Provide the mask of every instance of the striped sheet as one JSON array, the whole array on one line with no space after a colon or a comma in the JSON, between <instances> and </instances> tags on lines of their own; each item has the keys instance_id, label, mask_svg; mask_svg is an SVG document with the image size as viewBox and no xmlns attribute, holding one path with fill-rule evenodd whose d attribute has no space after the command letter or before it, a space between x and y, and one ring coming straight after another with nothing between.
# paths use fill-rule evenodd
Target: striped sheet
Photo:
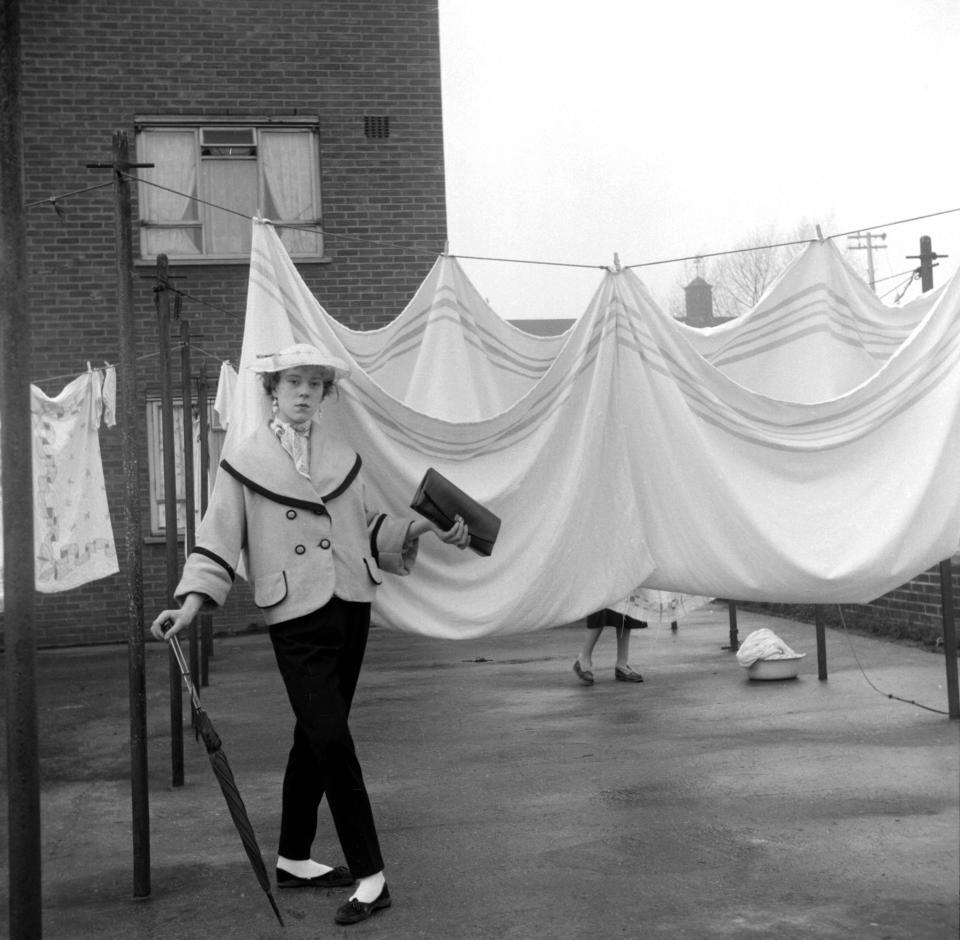
<instances>
[{"instance_id":1,"label":"striped sheet","mask_svg":"<svg viewBox=\"0 0 960 940\"><path fill-rule=\"evenodd\" d=\"M575 326L560 337L535 337L515 329L490 310L453 258L440 257L407 307L383 329L360 333L339 325L307 290L270 225L255 224L242 364L264 351L297 341L322 341L355 369L336 402L325 404L321 424L361 452L370 485L388 509L406 506L426 466L435 466L505 520L492 558L469 557L425 538L415 572L406 579L387 579L376 604L377 619L397 628L451 638L527 630L565 623L621 600L637 587L694 595L795 602L865 601L887 592L954 551L960 532L960 283L952 283L901 309L881 305L830 242L812 244L779 278L754 310L739 320L702 332L684 326L659 309L633 271L607 273ZM241 367L230 435L265 417L266 398Z\"/></svg>"}]
</instances>

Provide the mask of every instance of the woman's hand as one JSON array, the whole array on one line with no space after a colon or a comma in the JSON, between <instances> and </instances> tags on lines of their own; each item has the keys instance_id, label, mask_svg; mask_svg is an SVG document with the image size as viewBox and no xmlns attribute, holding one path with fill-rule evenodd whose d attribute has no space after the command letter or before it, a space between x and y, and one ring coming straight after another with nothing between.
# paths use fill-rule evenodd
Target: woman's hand
<instances>
[{"instance_id":1,"label":"woman's hand","mask_svg":"<svg viewBox=\"0 0 960 940\"><path fill-rule=\"evenodd\" d=\"M469 543L469 529L462 517L457 515L454 524L449 530L443 531L435 524L425 519L419 519L412 523L409 531L410 537L414 538L431 531L443 542L454 545L463 550Z\"/></svg>"},{"instance_id":2,"label":"woman's hand","mask_svg":"<svg viewBox=\"0 0 960 940\"><path fill-rule=\"evenodd\" d=\"M468 527L462 517L458 515L455 519L454 525L445 532L434 526L434 531L441 540L446 543L455 545L462 550L469 544L469 532Z\"/></svg>"},{"instance_id":3,"label":"woman's hand","mask_svg":"<svg viewBox=\"0 0 960 940\"><path fill-rule=\"evenodd\" d=\"M163 610L153 622L150 627L150 632L156 639L165 640L175 635L192 623L203 604L203 595L192 593L187 595L181 608Z\"/></svg>"}]
</instances>

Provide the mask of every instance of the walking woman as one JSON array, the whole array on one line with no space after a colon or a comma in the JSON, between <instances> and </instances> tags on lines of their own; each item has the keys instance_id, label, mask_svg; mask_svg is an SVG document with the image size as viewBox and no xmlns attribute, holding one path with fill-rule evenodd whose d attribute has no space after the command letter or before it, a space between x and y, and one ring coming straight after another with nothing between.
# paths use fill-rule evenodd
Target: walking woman
<instances>
[{"instance_id":1,"label":"walking woman","mask_svg":"<svg viewBox=\"0 0 960 940\"><path fill-rule=\"evenodd\" d=\"M149 628L155 637L163 640L187 627L202 609L224 604L242 555L256 605L262 610L296 722L282 789L281 826L276 876L279 888L357 886L347 902L336 911L338 924L358 923L392 904L372 811L347 719L363 659L370 622L371 603L383 572L406 575L416 560L419 536L430 533L462 550L468 544L469 532L461 518L445 533L426 520L393 516L371 506L361 470L361 458L343 443L327 435L316 419L322 402L350 370L343 361L317 346L298 344L259 358L255 366L273 403L273 416L222 461L210 503L174 594L180 608L163 610ZM347 866L330 866L311 859L319 805L325 794Z\"/></svg>"}]
</instances>

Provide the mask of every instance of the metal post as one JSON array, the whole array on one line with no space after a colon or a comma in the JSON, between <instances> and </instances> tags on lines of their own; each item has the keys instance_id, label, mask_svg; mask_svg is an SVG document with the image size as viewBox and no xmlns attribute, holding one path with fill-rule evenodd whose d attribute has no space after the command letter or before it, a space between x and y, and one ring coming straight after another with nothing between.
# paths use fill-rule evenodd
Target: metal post
<instances>
[{"instance_id":1,"label":"metal post","mask_svg":"<svg viewBox=\"0 0 960 940\"><path fill-rule=\"evenodd\" d=\"M117 294L117 313L120 349L118 393L118 408L124 481L123 517L129 634L128 644L130 700L131 776L133 808L134 897L144 897L150 894L150 869L144 620L139 442L137 433L142 424L137 388L135 323L133 309L131 198L126 173L131 167L126 133L116 132L113 136L113 159L114 185Z\"/></svg>"},{"instance_id":2,"label":"metal post","mask_svg":"<svg viewBox=\"0 0 960 940\"><path fill-rule=\"evenodd\" d=\"M206 512L209 498L209 472L210 456L209 452L208 385L206 369L206 363L202 361L197 382L197 402L199 421L199 442L200 470L199 503L201 519ZM212 644L212 618L210 614L200 614L200 686L207 687L209 680L209 660Z\"/></svg>"},{"instance_id":3,"label":"metal post","mask_svg":"<svg viewBox=\"0 0 960 940\"><path fill-rule=\"evenodd\" d=\"M958 651L955 624L952 567L952 562L950 558L942 560L939 567L942 615L943 642L945 661L949 718L960 719L960 692L958 692Z\"/></svg>"},{"instance_id":4,"label":"metal post","mask_svg":"<svg viewBox=\"0 0 960 940\"><path fill-rule=\"evenodd\" d=\"M815 627L817 648L818 678L825 681L828 678L827 669L827 662L825 638L825 625L823 605L814 605L815 613Z\"/></svg>"},{"instance_id":5,"label":"metal post","mask_svg":"<svg viewBox=\"0 0 960 940\"><path fill-rule=\"evenodd\" d=\"M945 662L949 718L960 719L960 690L958 690L958 651L955 624L953 592L952 561L949 557L939 563L943 643ZM921 236L920 241L920 256L907 256L911 258L918 258L920 262L919 269L922 291L927 292L933 289L933 269L936 259L947 255L939 255L932 250L932 242L930 236Z\"/></svg>"},{"instance_id":6,"label":"metal post","mask_svg":"<svg viewBox=\"0 0 960 940\"><path fill-rule=\"evenodd\" d=\"M6 0L0 29L0 297L0 352L3 366L0 377L0 470L2 481L6 705L6 757L8 788L9 926L12 940L42 937L40 785L35 663L32 446L32 426L30 405L31 325L27 299L27 274L21 94L21 56L19 2Z\"/></svg>"},{"instance_id":7,"label":"metal post","mask_svg":"<svg viewBox=\"0 0 960 940\"><path fill-rule=\"evenodd\" d=\"M170 353L169 348L170 300L167 255L159 254L157 260L157 283L154 289L158 329L158 344L161 393L161 432L163 463L166 570L166 605L174 604L174 592L178 579L179 560L176 479L176 462ZM171 749L171 786L178 787L184 785L184 757L181 677L178 664L172 650L168 650L168 672Z\"/></svg>"},{"instance_id":8,"label":"metal post","mask_svg":"<svg viewBox=\"0 0 960 940\"><path fill-rule=\"evenodd\" d=\"M193 383L191 369L190 333L188 322L181 319L180 324L182 401L183 433L183 468L185 512L184 556L188 557L193 548L195 539L194 457L193 438ZM189 629L190 673L195 687L199 686L199 638L197 621L194 620Z\"/></svg>"},{"instance_id":9,"label":"metal post","mask_svg":"<svg viewBox=\"0 0 960 940\"><path fill-rule=\"evenodd\" d=\"M729 626L729 644L728 649L734 652L739 651L739 645L736 602L732 600L728 600Z\"/></svg>"}]
</instances>

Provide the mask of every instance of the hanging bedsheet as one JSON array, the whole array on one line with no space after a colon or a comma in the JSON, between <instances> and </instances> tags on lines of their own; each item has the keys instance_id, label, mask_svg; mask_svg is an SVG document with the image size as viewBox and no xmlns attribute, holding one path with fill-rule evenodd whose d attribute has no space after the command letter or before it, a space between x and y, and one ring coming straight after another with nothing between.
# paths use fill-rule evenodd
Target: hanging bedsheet
<instances>
[{"instance_id":1,"label":"hanging bedsheet","mask_svg":"<svg viewBox=\"0 0 960 940\"><path fill-rule=\"evenodd\" d=\"M685 594L789 602L858 602L875 598L952 553L960 536L960 283L954 282L902 310L883 307L828 242L812 244L781 276L754 311L735 322L703 332L683 326L658 308L634 272L608 272L576 325L561 337L530 337L501 322L480 299L453 258L440 258L413 302L390 326L372 333L349 331L332 319L304 285L270 224L257 221L254 230L245 330L230 435L241 434L267 415L268 401L246 365L257 355L297 341L319 341L350 362L355 370L320 419L362 454L367 476L386 507L406 507L426 466L435 466L504 519L494 556L481 559L424 539L416 571L406 579L388 578L376 603L376 619L404 630L450 637L528 630L570 621L624 599L637 586Z\"/></svg>"},{"instance_id":2,"label":"hanging bedsheet","mask_svg":"<svg viewBox=\"0 0 960 940\"><path fill-rule=\"evenodd\" d=\"M35 386L31 386L31 406L33 438L35 589L43 593L54 593L68 590L119 572L116 550L105 490L98 431L101 424L115 425L116 371L111 367L104 371L90 371L74 379L55 397L50 397ZM2 602L2 544L0 540L0 606Z\"/></svg>"}]
</instances>

